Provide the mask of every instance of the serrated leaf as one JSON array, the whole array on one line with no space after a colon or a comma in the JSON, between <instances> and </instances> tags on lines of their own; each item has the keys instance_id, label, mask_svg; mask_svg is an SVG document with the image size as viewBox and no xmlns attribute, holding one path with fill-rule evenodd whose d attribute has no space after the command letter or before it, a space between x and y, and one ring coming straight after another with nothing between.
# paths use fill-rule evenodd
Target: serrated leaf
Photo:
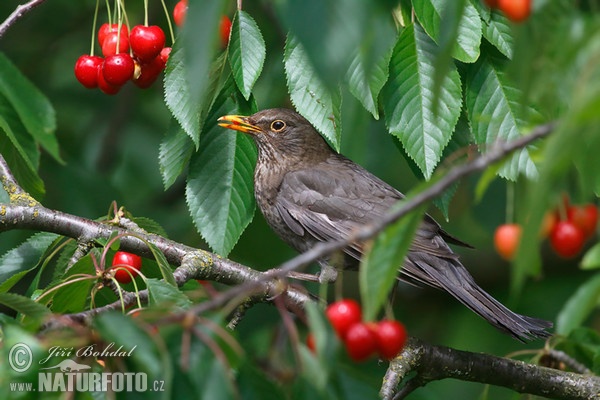
<instances>
[{"instance_id":1,"label":"serrated leaf","mask_svg":"<svg viewBox=\"0 0 600 400\"><path fill-rule=\"evenodd\" d=\"M490 19L483 22L483 36L504 55L509 59L512 59L514 50L514 39L512 31L512 26L509 20L499 11L494 10L490 14Z\"/></svg>"},{"instance_id":2,"label":"serrated leaf","mask_svg":"<svg viewBox=\"0 0 600 400\"><path fill-rule=\"evenodd\" d=\"M159 166L165 190L169 188L184 171L194 150L193 144L187 134L182 128L172 121L168 130L160 145L159 154Z\"/></svg>"},{"instance_id":3,"label":"serrated leaf","mask_svg":"<svg viewBox=\"0 0 600 400\"><path fill-rule=\"evenodd\" d=\"M358 52L352 61L347 74L347 78L350 92L361 102L365 109L371 113L375 119L379 119L378 97L380 92L388 78L388 72L389 62L391 55L391 51L372 66L370 73L366 71L365 61L362 54Z\"/></svg>"},{"instance_id":4,"label":"serrated leaf","mask_svg":"<svg viewBox=\"0 0 600 400\"><path fill-rule=\"evenodd\" d=\"M567 335L575 328L581 325L590 314L598 305L600 298L600 274L597 274L580 286L576 292L567 301L560 312L557 317L556 330L557 334Z\"/></svg>"},{"instance_id":5,"label":"serrated leaf","mask_svg":"<svg viewBox=\"0 0 600 400\"><path fill-rule=\"evenodd\" d=\"M443 33L445 33L443 24L448 24L453 23L458 25L456 29L456 40L448 44L453 46L452 55L459 60L468 63L472 63L478 59L482 33L481 20L477 11L473 5L465 1L462 14L456 17L461 17L456 21L451 21L446 18L441 18L447 16L446 8L450 3L443 0L412 0L413 8L418 19L425 31L436 43L441 44L444 40Z\"/></svg>"},{"instance_id":6,"label":"serrated leaf","mask_svg":"<svg viewBox=\"0 0 600 400\"><path fill-rule=\"evenodd\" d=\"M86 255L78 260L68 271L65 277L58 282L61 287L52 293L41 299L46 303L52 301L51 306L53 312L60 313L69 313L80 312L84 310L90 296L92 286L96 283L96 279L92 278L78 281L71 281L73 275L78 274L96 275L94 265L90 256Z\"/></svg>"},{"instance_id":7,"label":"serrated leaf","mask_svg":"<svg viewBox=\"0 0 600 400\"><path fill-rule=\"evenodd\" d=\"M156 221L150 218L146 217L131 217L132 221L139 226L139 227L147 232L161 236L164 238L168 239L168 235L164 228Z\"/></svg>"},{"instance_id":8,"label":"serrated leaf","mask_svg":"<svg viewBox=\"0 0 600 400\"><path fill-rule=\"evenodd\" d=\"M224 256L229 253L254 215L255 203L253 192L253 173L256 160L256 148L249 138L242 134L227 133L214 122L211 127L204 133L199 151L191 158L186 189L186 198L191 215L198 230L214 251ZM231 103L224 101L212 114L210 120L215 121L220 116L230 113L234 108Z\"/></svg>"},{"instance_id":9,"label":"serrated leaf","mask_svg":"<svg viewBox=\"0 0 600 400\"><path fill-rule=\"evenodd\" d=\"M303 116L319 131L336 151L340 150L341 132L341 97L339 90L335 89L330 91L317 75L309 61L304 50L297 40L288 35L284 53L284 64L290 98L299 113Z\"/></svg>"},{"instance_id":10,"label":"serrated leaf","mask_svg":"<svg viewBox=\"0 0 600 400\"><path fill-rule=\"evenodd\" d=\"M180 45L180 41L176 41L173 46L165 72L164 85L164 93L165 103L186 134L190 137L196 146L198 146L201 126L198 111L200 105L198 100L192 95L187 80L187 76L184 58L184 50Z\"/></svg>"},{"instance_id":11,"label":"serrated leaf","mask_svg":"<svg viewBox=\"0 0 600 400\"><path fill-rule=\"evenodd\" d=\"M510 85L501 70L487 58L482 58L469 69L466 82L467 90L466 99L467 113L476 142L485 151L487 146L492 144L498 140L505 141L510 141L520 136L520 131L526 124L526 119L521 115L531 110L521 104L522 94L518 89ZM521 173L532 179L538 176L537 168L531 159L526 148L512 154L499 170L499 175L514 182Z\"/></svg>"},{"instance_id":12,"label":"serrated leaf","mask_svg":"<svg viewBox=\"0 0 600 400\"><path fill-rule=\"evenodd\" d=\"M37 89L3 53L0 53L0 94L6 98L18 115L21 122L33 139L43 147L53 158L59 162L63 162L60 156L58 143L55 136L56 124L56 118L55 111L50 102L42 92Z\"/></svg>"},{"instance_id":13,"label":"serrated leaf","mask_svg":"<svg viewBox=\"0 0 600 400\"><path fill-rule=\"evenodd\" d=\"M449 68L441 83L438 96L434 96L433 61L435 59L436 45L418 25L411 25L402 32L394 49L390 63L390 78L382 92L386 123L390 132L400 139L409 156L416 162L425 177L429 179L445 148L449 141L460 114L461 104L461 91L460 78L455 67Z\"/></svg>"},{"instance_id":14,"label":"serrated leaf","mask_svg":"<svg viewBox=\"0 0 600 400\"><path fill-rule=\"evenodd\" d=\"M49 314L51 312L43 305L38 303L27 297L13 293L0 293L0 304L5 306L31 318L40 319Z\"/></svg>"},{"instance_id":15,"label":"serrated leaf","mask_svg":"<svg viewBox=\"0 0 600 400\"><path fill-rule=\"evenodd\" d=\"M36 268L45 252L58 236L52 233L36 233L20 245L4 254L0 259L0 292L6 292L26 273Z\"/></svg>"},{"instance_id":16,"label":"serrated leaf","mask_svg":"<svg viewBox=\"0 0 600 400\"><path fill-rule=\"evenodd\" d=\"M423 210L418 210L412 212L389 226L377 236L371 248L363 258L359 270L359 280L363 311L363 317L367 322L375 319L379 311L389 295L390 291L395 284L398 273L404 261L405 256L411 244L415 232L423 218ZM398 203L393 208L399 207L402 203Z\"/></svg>"},{"instance_id":17,"label":"serrated leaf","mask_svg":"<svg viewBox=\"0 0 600 400\"><path fill-rule=\"evenodd\" d=\"M147 279L146 282L149 294L149 304L152 305L170 304L178 307L182 309L187 309L193 302L175 286L173 286L163 281L155 279Z\"/></svg>"},{"instance_id":18,"label":"serrated leaf","mask_svg":"<svg viewBox=\"0 0 600 400\"><path fill-rule=\"evenodd\" d=\"M265 43L261 34L259 27L251 16L243 10L239 10L234 18L232 26L229 47L228 46L230 64L236 84L246 100L250 97L252 89L262 70L266 55L266 50Z\"/></svg>"}]
</instances>

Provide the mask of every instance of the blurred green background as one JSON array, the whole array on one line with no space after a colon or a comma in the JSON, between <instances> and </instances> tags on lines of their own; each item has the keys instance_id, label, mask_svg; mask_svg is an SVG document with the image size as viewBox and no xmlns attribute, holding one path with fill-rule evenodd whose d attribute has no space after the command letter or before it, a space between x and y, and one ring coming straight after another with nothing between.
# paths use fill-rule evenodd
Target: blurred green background
<instances>
[{"instance_id":1,"label":"blurred green background","mask_svg":"<svg viewBox=\"0 0 600 400\"><path fill-rule=\"evenodd\" d=\"M12 26L0 40L0 48L35 85L48 97L56 109L58 125L57 135L65 165L60 165L46 155L42 157L41 174L46 186L46 194L42 201L46 207L93 219L106 214L113 199L135 215L148 217L160 223L172 239L191 246L207 248L190 219L185 203L183 181L164 191L157 160L159 145L169 123L170 115L164 104L161 81L145 91L129 84L117 96L107 96L97 90L86 90L74 79L73 68L76 59L89 50L95 1L52 0L44 3ZM458 249L466 265L483 288L518 312L553 320L566 300L590 274L577 269L577 260L561 261L544 247L544 277L528 283L520 298L508 298L509 264L501 260L493 250L492 239L495 227L505 221L506 189L504 182L496 180L480 201L475 203L472 195L479 176L473 176L461 183L450 207L450 219L447 223L434 207L431 212L448 231L475 246L476 250ZM540 341L524 345L497 331L446 294L432 290L403 286L396 298L395 312L412 334L428 341L471 351L502 355L529 347L536 349L544 345ZM383 122L365 118L363 108L349 95L343 105L343 132L342 149L345 154L402 191L408 191L418 180L401 156L394 139L385 132ZM267 57L265 66L254 92L260 109L289 105L283 69L282 56L285 34L279 27L269 1L245 1L244 7L256 20L267 40ZM229 258L258 269L272 268L295 254L267 228L259 211ZM250 311L240 326L239 338L249 353L264 354L274 337L280 318L274 307L261 305ZM451 381L433 383L410 397L418 399L456 398L476 399L483 389L482 385ZM11 248L28 236L30 232L5 232L0 234L0 254ZM160 1L151 1L150 22L167 28ZM343 275L348 296L357 298L356 273L350 272ZM142 1L127 2L130 19L142 21ZM377 381L383 374L386 366L371 362L363 369ZM21 1L3 0L0 4L0 20L9 15ZM515 395L506 390L493 389L489 398L505 399ZM166 5L171 9L177 1L169 0ZM232 16L235 4L232 0L229 12ZM600 318L592 324L600 328Z\"/></svg>"}]
</instances>

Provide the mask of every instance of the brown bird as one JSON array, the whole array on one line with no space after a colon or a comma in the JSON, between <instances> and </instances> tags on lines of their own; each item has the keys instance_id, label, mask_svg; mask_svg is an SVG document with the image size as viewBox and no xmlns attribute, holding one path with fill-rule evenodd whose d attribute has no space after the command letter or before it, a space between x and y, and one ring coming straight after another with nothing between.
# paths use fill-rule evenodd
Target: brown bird
<instances>
[{"instance_id":1,"label":"brown bird","mask_svg":"<svg viewBox=\"0 0 600 400\"><path fill-rule=\"evenodd\" d=\"M248 117L229 115L219 118L220 126L250 134L258 147L258 158L254 176L255 194L258 205L266 220L279 237L300 252L304 252L319 242L343 239L362 225L381 218L391 206L404 196L398 191L357 164L335 152L304 117L289 109L267 109ZM446 233L434 219L426 215L416 234L398 278L413 284L426 285L446 291L498 329L520 340L550 336L546 329L552 326L551 322L517 314L508 309L479 287L447 243L466 244ZM364 251L363 243L353 243L344 250L344 267L356 268ZM321 267L328 265L326 260L320 260Z\"/></svg>"}]
</instances>

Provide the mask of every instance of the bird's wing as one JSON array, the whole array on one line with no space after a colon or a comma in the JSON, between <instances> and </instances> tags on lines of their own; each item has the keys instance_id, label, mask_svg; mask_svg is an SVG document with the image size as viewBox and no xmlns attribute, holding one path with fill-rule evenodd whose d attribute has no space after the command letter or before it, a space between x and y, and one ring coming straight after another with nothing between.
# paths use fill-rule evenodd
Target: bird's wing
<instances>
[{"instance_id":1,"label":"bird's wing","mask_svg":"<svg viewBox=\"0 0 600 400\"><path fill-rule=\"evenodd\" d=\"M300 236L307 234L320 241L326 241L343 239L363 225L381 218L392 205L404 196L392 187L359 166L344 158L340 158L306 169L298 170L287 173L282 181L276 203L277 209L288 227ZM418 230L410 249L411 252L422 252L438 257L457 258L440 235L444 234L439 225L427 215ZM344 251L358 260L364 251L361 243L355 243Z\"/></svg>"}]
</instances>

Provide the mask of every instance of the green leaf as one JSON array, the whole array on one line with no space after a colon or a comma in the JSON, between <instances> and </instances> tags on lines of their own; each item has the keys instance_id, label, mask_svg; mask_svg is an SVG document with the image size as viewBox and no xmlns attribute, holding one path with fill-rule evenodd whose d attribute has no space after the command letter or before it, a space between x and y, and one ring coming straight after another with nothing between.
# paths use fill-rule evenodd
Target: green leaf
<instances>
[{"instance_id":1,"label":"green leaf","mask_svg":"<svg viewBox=\"0 0 600 400\"><path fill-rule=\"evenodd\" d=\"M449 141L460 114L461 104L461 91L460 78L455 67L451 67L442 81L438 96L434 96L433 61L437 50L435 44L418 25L410 25L402 32L394 49L390 64L390 79L384 88L382 94L386 121L389 131L400 139L409 156L416 162L425 177L429 179L445 148Z\"/></svg>"},{"instance_id":2,"label":"green leaf","mask_svg":"<svg viewBox=\"0 0 600 400\"><path fill-rule=\"evenodd\" d=\"M236 15L233 21L229 46L229 58L231 67L236 84L246 100L250 97L252 89L262 70L266 55L265 43L258 26L252 17L246 12L239 10Z\"/></svg>"},{"instance_id":3,"label":"green leaf","mask_svg":"<svg viewBox=\"0 0 600 400\"><path fill-rule=\"evenodd\" d=\"M582 259L581 264L581 268L585 270L596 269L600 268L600 243L596 243L592 248L587 251Z\"/></svg>"},{"instance_id":4,"label":"green leaf","mask_svg":"<svg viewBox=\"0 0 600 400\"><path fill-rule=\"evenodd\" d=\"M175 182L177 178L185 169L194 150L193 144L183 129L172 121L170 126L160 145L159 156L159 162L160 172L162 177L165 190L172 186Z\"/></svg>"},{"instance_id":5,"label":"green leaf","mask_svg":"<svg viewBox=\"0 0 600 400\"><path fill-rule=\"evenodd\" d=\"M174 287L177 287L173 274L173 271L170 266L165 256L161 250L157 246L149 242L147 243L156 261L159 268L164 281Z\"/></svg>"},{"instance_id":6,"label":"green leaf","mask_svg":"<svg viewBox=\"0 0 600 400\"><path fill-rule=\"evenodd\" d=\"M447 43L453 46L452 55L457 59L463 62L470 63L474 62L478 59L482 33L481 19L475 7L468 2L465 2L462 15L455 15L461 18L457 21L453 21L447 18L449 14L447 7L450 3L443 0L412 0L415 13L424 30L436 43L440 44L445 41L443 34L447 32L443 24L458 24L456 31L456 40Z\"/></svg>"},{"instance_id":7,"label":"green leaf","mask_svg":"<svg viewBox=\"0 0 600 400\"><path fill-rule=\"evenodd\" d=\"M565 303L557 318L556 329L557 334L567 335L575 328L579 327L597 306L600 299L600 274L597 274L580 286L573 296Z\"/></svg>"},{"instance_id":8,"label":"green leaf","mask_svg":"<svg viewBox=\"0 0 600 400\"><path fill-rule=\"evenodd\" d=\"M149 305L159 305L170 304L182 309L188 309L192 304L191 300L175 286L173 286L163 281L155 279L147 279L146 282L149 293Z\"/></svg>"},{"instance_id":9,"label":"green leaf","mask_svg":"<svg viewBox=\"0 0 600 400\"><path fill-rule=\"evenodd\" d=\"M265 372L256 364L248 361L243 363L241 367L239 368L236 381L237 381L239 392L244 394L243 395L244 400L278 400L285 399L286 397L281 386L270 378L266 376Z\"/></svg>"},{"instance_id":10,"label":"green leaf","mask_svg":"<svg viewBox=\"0 0 600 400\"><path fill-rule=\"evenodd\" d=\"M466 99L467 113L476 142L485 151L487 147L499 140L504 141L510 141L520 136L527 122L526 115L533 111L521 104L522 94L517 88L511 86L504 74L488 57L482 57L478 62L472 65L467 75L467 88ZM531 158L526 148L512 154L499 170L499 175L514 182L521 173L531 179L537 178L538 174L537 168Z\"/></svg>"},{"instance_id":11,"label":"green leaf","mask_svg":"<svg viewBox=\"0 0 600 400\"><path fill-rule=\"evenodd\" d=\"M12 293L0 293L0 304L5 306L31 318L37 319L41 319L51 312L43 305L38 303L27 297Z\"/></svg>"},{"instance_id":12,"label":"green leaf","mask_svg":"<svg viewBox=\"0 0 600 400\"><path fill-rule=\"evenodd\" d=\"M375 119L379 119L378 97L380 92L388 78L388 68L391 55L391 51L389 52L377 62L373 66L369 74L367 71L363 54L359 51L352 61L347 74L347 78L350 91L374 117Z\"/></svg>"},{"instance_id":13,"label":"green leaf","mask_svg":"<svg viewBox=\"0 0 600 400\"><path fill-rule=\"evenodd\" d=\"M252 219L255 207L255 201L253 191L253 173L256 160L256 149L250 138L243 135L226 132L215 123L203 134L201 148L191 159L186 189L186 200L194 222L198 230L214 251L225 257L237 242L241 234ZM209 120L214 121L220 116L230 113L234 108L232 103L224 101L213 113Z\"/></svg>"},{"instance_id":14,"label":"green leaf","mask_svg":"<svg viewBox=\"0 0 600 400\"><path fill-rule=\"evenodd\" d=\"M21 122L33 139L39 144L56 160L62 163L59 153L59 147L55 136L56 124L56 120L55 111L48 99L34 86L4 54L0 52L0 94L7 99L16 112Z\"/></svg>"},{"instance_id":15,"label":"green leaf","mask_svg":"<svg viewBox=\"0 0 600 400\"><path fill-rule=\"evenodd\" d=\"M42 299L46 303L52 301L51 307L54 312L59 313L71 313L83 311L86 307L91 291L92 286L96 283L96 278L91 278L96 275L94 265L90 256L86 255L78 260L68 271L65 277L58 282L62 287ZM74 282L70 282L75 274L86 274L92 276L88 279Z\"/></svg>"},{"instance_id":16,"label":"green leaf","mask_svg":"<svg viewBox=\"0 0 600 400\"><path fill-rule=\"evenodd\" d=\"M509 20L499 11L495 10L491 12L489 20L483 22L483 36L504 55L508 58L512 60L514 49L514 38L512 32L512 26Z\"/></svg>"},{"instance_id":17,"label":"green leaf","mask_svg":"<svg viewBox=\"0 0 600 400\"><path fill-rule=\"evenodd\" d=\"M341 132L341 94L335 89L330 91L315 72L306 55L305 51L297 40L288 35L284 53L284 63L287 82L291 100L298 112L306 118L325 138L336 151L340 150Z\"/></svg>"},{"instance_id":18,"label":"green leaf","mask_svg":"<svg viewBox=\"0 0 600 400\"><path fill-rule=\"evenodd\" d=\"M58 236L52 233L36 233L20 245L4 254L0 259L0 292L6 292L23 276L28 272L36 268L42 260L42 257Z\"/></svg>"},{"instance_id":19,"label":"green leaf","mask_svg":"<svg viewBox=\"0 0 600 400\"><path fill-rule=\"evenodd\" d=\"M413 236L423 217L423 210L412 212L389 226L377 236L371 248L363 258L359 271L359 280L364 319L368 321L374 320L396 282L396 277L404 261L405 256L411 245ZM405 202L400 202L393 206L395 210Z\"/></svg>"}]
</instances>

